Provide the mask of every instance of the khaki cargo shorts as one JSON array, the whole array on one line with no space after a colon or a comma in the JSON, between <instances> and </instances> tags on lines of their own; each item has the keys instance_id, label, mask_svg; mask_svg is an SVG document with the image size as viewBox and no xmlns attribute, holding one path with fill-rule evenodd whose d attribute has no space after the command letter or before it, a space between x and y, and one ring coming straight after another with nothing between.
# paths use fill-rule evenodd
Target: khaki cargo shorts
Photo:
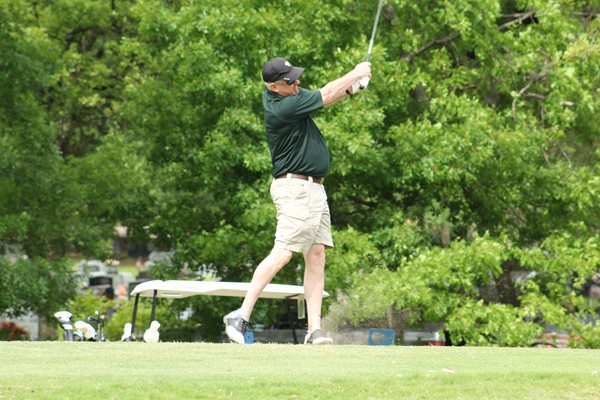
<instances>
[{"instance_id":1,"label":"khaki cargo shorts","mask_svg":"<svg viewBox=\"0 0 600 400\"><path fill-rule=\"evenodd\" d=\"M291 178L273 179L270 189L270 193L277 210L277 224L274 249L285 249L296 252L308 253L312 244L323 244L327 248L333 247L329 207L327 203L327 196L323 185L306 180Z\"/></svg>"}]
</instances>

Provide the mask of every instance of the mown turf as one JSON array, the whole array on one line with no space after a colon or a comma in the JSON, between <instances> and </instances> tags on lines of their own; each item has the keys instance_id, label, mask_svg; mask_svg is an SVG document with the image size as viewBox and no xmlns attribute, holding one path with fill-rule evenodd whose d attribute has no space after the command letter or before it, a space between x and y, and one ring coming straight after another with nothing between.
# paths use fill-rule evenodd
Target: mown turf
<instances>
[{"instance_id":1,"label":"mown turf","mask_svg":"<svg viewBox=\"0 0 600 400\"><path fill-rule=\"evenodd\" d=\"M600 399L600 351L592 350L435 347L304 346L265 344L245 345L194 343L119 343L15 342L0 342L0 399L296 399Z\"/></svg>"}]
</instances>

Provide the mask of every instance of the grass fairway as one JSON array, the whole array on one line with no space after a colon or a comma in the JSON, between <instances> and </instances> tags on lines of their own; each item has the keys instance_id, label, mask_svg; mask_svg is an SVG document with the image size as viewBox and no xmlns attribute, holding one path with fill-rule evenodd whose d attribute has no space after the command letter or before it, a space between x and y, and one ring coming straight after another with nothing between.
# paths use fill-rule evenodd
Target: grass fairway
<instances>
[{"instance_id":1,"label":"grass fairway","mask_svg":"<svg viewBox=\"0 0 600 400\"><path fill-rule=\"evenodd\" d=\"M600 350L591 350L436 347L302 346L266 344L245 345L194 343L126 343L0 342L0 399L306 399L600 399Z\"/></svg>"}]
</instances>

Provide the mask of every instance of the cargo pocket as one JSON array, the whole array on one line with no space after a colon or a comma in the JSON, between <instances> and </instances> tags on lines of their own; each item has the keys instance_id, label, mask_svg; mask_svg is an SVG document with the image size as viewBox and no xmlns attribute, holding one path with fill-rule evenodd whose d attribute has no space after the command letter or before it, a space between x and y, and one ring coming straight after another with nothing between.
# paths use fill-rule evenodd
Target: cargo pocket
<instances>
[{"instance_id":1,"label":"cargo pocket","mask_svg":"<svg viewBox=\"0 0 600 400\"><path fill-rule=\"evenodd\" d=\"M283 214L291 218L303 221L307 219L309 214L309 210L306 208L302 207L290 206L284 206L280 208L282 209Z\"/></svg>"},{"instance_id":2,"label":"cargo pocket","mask_svg":"<svg viewBox=\"0 0 600 400\"><path fill-rule=\"evenodd\" d=\"M307 208L288 205L284 205L280 208L281 212L278 216L278 222L277 235L281 239L287 242L302 242L307 228L307 224L306 222L309 216L309 211Z\"/></svg>"}]
</instances>

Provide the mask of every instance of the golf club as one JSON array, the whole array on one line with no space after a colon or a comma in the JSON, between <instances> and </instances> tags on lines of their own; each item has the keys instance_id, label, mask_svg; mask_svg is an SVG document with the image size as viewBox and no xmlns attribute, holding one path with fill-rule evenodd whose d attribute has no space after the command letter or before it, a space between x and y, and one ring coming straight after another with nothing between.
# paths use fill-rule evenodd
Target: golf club
<instances>
[{"instance_id":1,"label":"golf club","mask_svg":"<svg viewBox=\"0 0 600 400\"><path fill-rule=\"evenodd\" d=\"M95 311L96 318L89 316L88 318L88 322L97 324L96 325L96 329L97 333L95 337L96 342L97 341L106 341L105 337L104 336L104 329L105 317L104 315L100 315L100 311Z\"/></svg>"},{"instance_id":2,"label":"golf club","mask_svg":"<svg viewBox=\"0 0 600 400\"><path fill-rule=\"evenodd\" d=\"M383 0L380 0L379 3L375 19L373 28L369 45L367 55L366 61L369 62L375 37L378 24L383 4ZM365 89L368 85L370 78L368 77L363 77L359 82L359 90Z\"/></svg>"},{"instance_id":3,"label":"golf club","mask_svg":"<svg viewBox=\"0 0 600 400\"><path fill-rule=\"evenodd\" d=\"M81 331L73 329L72 316L71 312L65 311L59 311L54 314L55 317L59 322L63 330L63 337L65 341L83 341L83 335Z\"/></svg>"}]
</instances>

